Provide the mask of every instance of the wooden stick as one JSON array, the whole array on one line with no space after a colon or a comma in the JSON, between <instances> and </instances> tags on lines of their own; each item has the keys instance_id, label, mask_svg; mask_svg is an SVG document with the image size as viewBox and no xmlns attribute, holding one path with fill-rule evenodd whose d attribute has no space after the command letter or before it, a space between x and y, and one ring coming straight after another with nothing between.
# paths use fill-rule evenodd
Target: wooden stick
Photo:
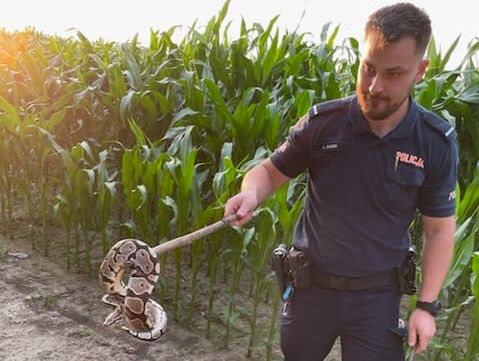
<instances>
[{"instance_id":1,"label":"wooden stick","mask_svg":"<svg viewBox=\"0 0 479 361\"><path fill-rule=\"evenodd\" d=\"M174 239L161 244L153 248L153 249L157 255L170 251L174 249L188 245L195 241L199 239L207 236L223 228L231 223L237 219L237 215L233 214L222 219L210 225L208 225L198 230L180 237Z\"/></svg>"}]
</instances>

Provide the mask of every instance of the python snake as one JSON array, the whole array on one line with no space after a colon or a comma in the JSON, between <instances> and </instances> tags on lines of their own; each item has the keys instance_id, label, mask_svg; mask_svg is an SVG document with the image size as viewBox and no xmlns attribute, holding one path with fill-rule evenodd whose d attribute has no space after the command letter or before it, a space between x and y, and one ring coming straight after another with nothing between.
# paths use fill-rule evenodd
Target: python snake
<instances>
[{"instance_id":1,"label":"python snake","mask_svg":"<svg viewBox=\"0 0 479 361\"><path fill-rule=\"evenodd\" d=\"M105 318L104 325L110 325L121 320L125 323L124 329L137 338L144 340L155 340L162 336L166 330L167 316L161 305L150 297L159 278L160 268L158 257L154 250L145 243L136 239L128 238L120 241L111 248L100 265L99 278L100 285L106 293L102 298L103 303L115 309ZM127 285L123 281L124 272L131 272Z\"/></svg>"}]
</instances>

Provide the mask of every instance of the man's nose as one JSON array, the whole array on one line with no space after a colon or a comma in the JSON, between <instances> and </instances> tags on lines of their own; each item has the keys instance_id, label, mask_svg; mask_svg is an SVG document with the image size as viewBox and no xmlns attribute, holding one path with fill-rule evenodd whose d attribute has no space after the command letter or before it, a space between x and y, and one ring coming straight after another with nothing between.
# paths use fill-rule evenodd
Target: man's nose
<instances>
[{"instance_id":1,"label":"man's nose","mask_svg":"<svg viewBox=\"0 0 479 361\"><path fill-rule=\"evenodd\" d=\"M383 87L383 82L378 73L371 79L371 83L369 87L369 91L371 94L375 94L383 92L384 88Z\"/></svg>"}]
</instances>

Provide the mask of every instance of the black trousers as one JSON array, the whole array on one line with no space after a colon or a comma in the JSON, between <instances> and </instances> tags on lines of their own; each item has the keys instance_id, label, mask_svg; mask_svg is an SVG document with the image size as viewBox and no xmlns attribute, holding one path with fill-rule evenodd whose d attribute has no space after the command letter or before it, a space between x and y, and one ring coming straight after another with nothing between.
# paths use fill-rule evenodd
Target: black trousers
<instances>
[{"instance_id":1,"label":"black trousers","mask_svg":"<svg viewBox=\"0 0 479 361\"><path fill-rule=\"evenodd\" d=\"M396 286L386 286L378 288L358 291L343 291L327 289L312 286L307 288L296 290L290 303L284 304L281 314L281 347L286 361L321 361L328 355L336 339L340 336L342 355L342 361L404 361L403 338L398 333L398 324L400 295Z\"/></svg>"}]
</instances>

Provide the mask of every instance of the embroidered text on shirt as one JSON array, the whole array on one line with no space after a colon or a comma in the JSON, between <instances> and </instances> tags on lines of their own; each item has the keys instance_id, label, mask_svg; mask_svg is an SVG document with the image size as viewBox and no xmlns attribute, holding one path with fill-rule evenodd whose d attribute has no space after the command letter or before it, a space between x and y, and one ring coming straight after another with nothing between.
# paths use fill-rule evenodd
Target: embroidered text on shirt
<instances>
[{"instance_id":1,"label":"embroidered text on shirt","mask_svg":"<svg viewBox=\"0 0 479 361\"><path fill-rule=\"evenodd\" d=\"M396 159L397 159L401 162L414 165L415 166L423 169L424 167L424 160L418 156L414 155L404 152L397 151L396 154Z\"/></svg>"}]
</instances>

